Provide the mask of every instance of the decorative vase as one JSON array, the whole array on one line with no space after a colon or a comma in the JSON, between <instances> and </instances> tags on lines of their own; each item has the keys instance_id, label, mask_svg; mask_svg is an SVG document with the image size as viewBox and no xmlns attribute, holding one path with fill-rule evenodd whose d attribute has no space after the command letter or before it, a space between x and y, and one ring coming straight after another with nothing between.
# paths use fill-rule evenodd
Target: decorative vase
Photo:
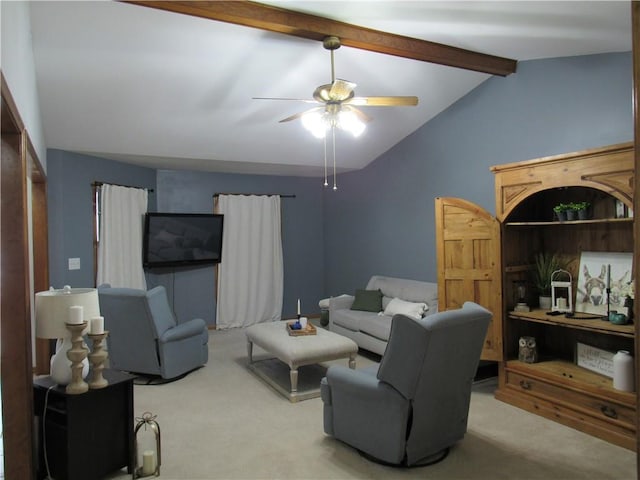
<instances>
[{"instance_id":1,"label":"decorative vase","mask_svg":"<svg viewBox=\"0 0 640 480\"><path fill-rule=\"evenodd\" d=\"M629 392L633 392L635 390L634 381L634 371L633 358L628 351L620 350L613 357L613 368L614 372L613 381L613 387L618 390Z\"/></svg>"},{"instance_id":2,"label":"decorative vase","mask_svg":"<svg viewBox=\"0 0 640 480\"><path fill-rule=\"evenodd\" d=\"M577 210L578 219L581 220L587 220L589 217L588 210L586 209L580 209L582 210Z\"/></svg>"},{"instance_id":3,"label":"decorative vase","mask_svg":"<svg viewBox=\"0 0 640 480\"><path fill-rule=\"evenodd\" d=\"M576 210L572 210L572 209L566 211L566 217L567 221L572 221L576 219Z\"/></svg>"},{"instance_id":4,"label":"decorative vase","mask_svg":"<svg viewBox=\"0 0 640 480\"><path fill-rule=\"evenodd\" d=\"M552 300L550 296L543 295L539 295L539 307L544 310L550 310L551 308L551 304Z\"/></svg>"},{"instance_id":5,"label":"decorative vase","mask_svg":"<svg viewBox=\"0 0 640 480\"><path fill-rule=\"evenodd\" d=\"M555 212L557 217L560 222L566 221L567 219L567 215L566 211L559 211Z\"/></svg>"}]
</instances>

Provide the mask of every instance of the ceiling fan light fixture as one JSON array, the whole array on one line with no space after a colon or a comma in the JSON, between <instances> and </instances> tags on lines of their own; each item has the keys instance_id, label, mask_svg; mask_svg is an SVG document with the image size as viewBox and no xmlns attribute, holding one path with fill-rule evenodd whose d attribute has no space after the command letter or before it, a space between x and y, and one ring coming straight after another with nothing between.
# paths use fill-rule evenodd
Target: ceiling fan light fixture
<instances>
[{"instance_id":1,"label":"ceiling fan light fixture","mask_svg":"<svg viewBox=\"0 0 640 480\"><path fill-rule=\"evenodd\" d=\"M328 128L328 123L325 117L325 113L316 110L312 110L307 112L301 116L301 121L304 128L308 130L313 136L320 139L325 137L327 128Z\"/></svg>"},{"instance_id":2,"label":"ceiling fan light fixture","mask_svg":"<svg viewBox=\"0 0 640 480\"><path fill-rule=\"evenodd\" d=\"M343 110L338 113L338 117L337 126L341 129L350 133L356 138L360 136L364 132L366 125L353 111L349 110Z\"/></svg>"},{"instance_id":3,"label":"ceiling fan light fixture","mask_svg":"<svg viewBox=\"0 0 640 480\"><path fill-rule=\"evenodd\" d=\"M362 134L366 128L366 124L351 110L343 109L337 112L331 112L315 110L308 111L301 116L302 125L315 137L321 139L325 137L328 130L334 127L352 134L356 138Z\"/></svg>"}]
</instances>

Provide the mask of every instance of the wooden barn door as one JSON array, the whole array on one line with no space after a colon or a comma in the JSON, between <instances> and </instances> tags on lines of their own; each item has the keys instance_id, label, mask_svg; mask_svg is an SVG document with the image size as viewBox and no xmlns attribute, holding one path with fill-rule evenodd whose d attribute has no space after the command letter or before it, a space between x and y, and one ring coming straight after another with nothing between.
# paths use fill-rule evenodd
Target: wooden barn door
<instances>
[{"instance_id":1,"label":"wooden barn door","mask_svg":"<svg viewBox=\"0 0 640 480\"><path fill-rule=\"evenodd\" d=\"M439 310L459 309L465 301L473 301L485 307L493 313L493 318L489 326L481 358L485 360L502 361L502 320L503 312L502 299L500 225L498 221L484 210L476 205L463 199L438 197L435 202L435 207Z\"/></svg>"}]
</instances>

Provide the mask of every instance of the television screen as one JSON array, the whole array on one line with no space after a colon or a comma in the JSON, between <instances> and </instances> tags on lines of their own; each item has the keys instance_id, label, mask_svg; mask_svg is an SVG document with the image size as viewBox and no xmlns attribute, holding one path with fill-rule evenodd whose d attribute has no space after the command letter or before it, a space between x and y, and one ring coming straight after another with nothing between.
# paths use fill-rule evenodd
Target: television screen
<instances>
[{"instance_id":1,"label":"television screen","mask_svg":"<svg viewBox=\"0 0 640 480\"><path fill-rule=\"evenodd\" d=\"M167 213L147 213L145 219L143 249L143 263L146 268L195 265L202 264L212 264L221 262L223 222L223 214L189 214Z\"/></svg>"}]
</instances>

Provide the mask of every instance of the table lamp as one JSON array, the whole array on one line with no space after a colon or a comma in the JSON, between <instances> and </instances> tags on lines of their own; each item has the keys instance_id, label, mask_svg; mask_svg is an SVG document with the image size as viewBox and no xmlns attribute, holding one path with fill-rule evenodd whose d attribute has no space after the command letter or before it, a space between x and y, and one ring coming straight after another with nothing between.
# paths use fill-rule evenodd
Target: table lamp
<instances>
[{"instance_id":1,"label":"table lamp","mask_svg":"<svg viewBox=\"0 0 640 480\"><path fill-rule=\"evenodd\" d=\"M71 360L67 358L67 353L72 347L71 339L72 333L66 323L79 325L87 321L87 327L81 331L82 335L87 332L90 319L100 315L98 295L95 288L73 288L66 286L62 289L52 289L36 293L35 297L36 333L37 338L57 339L56 351L51 359L50 368L50 376L57 385L68 385L72 378ZM86 376L88 372L88 362L85 356L82 362L83 366L82 377Z\"/></svg>"}]
</instances>

